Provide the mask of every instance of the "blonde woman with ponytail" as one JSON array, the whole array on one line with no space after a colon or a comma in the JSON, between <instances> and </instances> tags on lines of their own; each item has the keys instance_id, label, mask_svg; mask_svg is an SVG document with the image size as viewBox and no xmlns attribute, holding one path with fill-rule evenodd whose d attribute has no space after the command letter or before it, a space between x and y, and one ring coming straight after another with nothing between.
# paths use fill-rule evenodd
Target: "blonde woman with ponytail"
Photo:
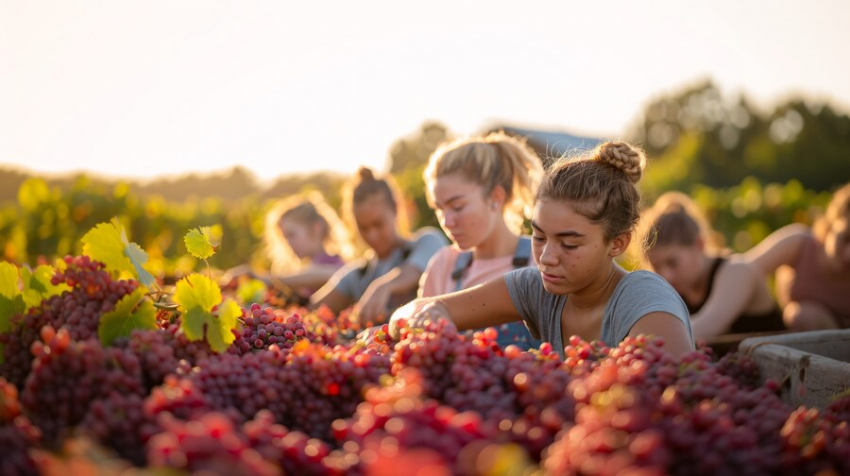
<instances>
[{"instance_id":1,"label":"blonde woman with ponytail","mask_svg":"<svg viewBox=\"0 0 850 476\"><path fill-rule=\"evenodd\" d=\"M435 210L444 231L453 241L453 246L445 246L431 259L420 281L419 297L431 297L477 286L517 268L535 265L531 256L531 237L520 235L524 220L530 216L535 194L543 174L540 157L520 139L499 132L486 135L459 139L442 145L432 154L424 173L428 203ZM501 346L516 345L524 350L540 345L520 320L497 327L499 334L497 341Z\"/></svg>"},{"instance_id":2,"label":"blonde woman with ponytail","mask_svg":"<svg viewBox=\"0 0 850 476\"><path fill-rule=\"evenodd\" d=\"M677 356L694 349L687 308L675 290L659 276L648 271L627 272L614 261L627 250L640 215L640 196L636 186L645 164L644 153L624 142L606 142L586 156L561 160L548 169L538 190L532 217L532 251L536 266L513 271L479 286L446 295L418 299L394 312L390 322L390 332L397 335L401 319L411 326L421 326L426 320L445 319L461 330L494 326L522 319L535 335L550 343L563 360L565 346L570 336L576 335L586 340L600 340L614 347L629 335L650 334L663 337L666 351Z\"/></svg>"},{"instance_id":3,"label":"blonde woman with ponytail","mask_svg":"<svg viewBox=\"0 0 850 476\"><path fill-rule=\"evenodd\" d=\"M269 275L258 275L245 266L229 269L222 279L224 284L244 275L263 280L268 284L290 290L294 293L292 298L305 301L318 289L347 261L353 258L353 247L347 230L335 212L318 192L296 195L276 201L265 215L264 239L267 253L271 263Z\"/></svg>"}]
</instances>

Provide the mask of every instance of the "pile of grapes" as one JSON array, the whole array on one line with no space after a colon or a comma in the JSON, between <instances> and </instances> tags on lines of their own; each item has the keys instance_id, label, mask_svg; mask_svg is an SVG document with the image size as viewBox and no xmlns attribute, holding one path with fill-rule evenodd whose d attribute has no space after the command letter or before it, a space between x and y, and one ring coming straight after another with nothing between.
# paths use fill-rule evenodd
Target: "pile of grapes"
<instances>
[{"instance_id":1,"label":"pile of grapes","mask_svg":"<svg viewBox=\"0 0 850 476\"><path fill-rule=\"evenodd\" d=\"M660 339L628 338L615 348L571 338L563 362L547 343L531 353L497 346L492 328L468 338L439 322L423 330L406 330L396 343L381 331L370 345L356 342L351 321L304 309L252 306L244 310L228 350L217 354L203 341L191 341L181 332L179 314L159 313L156 329L137 330L105 347L97 337L98 320L139 285L134 280L114 280L101 264L84 257L72 257L53 279L71 288L12 318L7 331L0 334L3 360L0 373L0 474L70 474L81 471L118 474L130 467L163 468L189 474L324 475L477 475L850 474L850 395L838 398L824 410L788 407L777 395L777 382L760 385L756 366L744 355L728 354L718 361L703 349L676 359L665 353Z\"/></svg>"}]
</instances>

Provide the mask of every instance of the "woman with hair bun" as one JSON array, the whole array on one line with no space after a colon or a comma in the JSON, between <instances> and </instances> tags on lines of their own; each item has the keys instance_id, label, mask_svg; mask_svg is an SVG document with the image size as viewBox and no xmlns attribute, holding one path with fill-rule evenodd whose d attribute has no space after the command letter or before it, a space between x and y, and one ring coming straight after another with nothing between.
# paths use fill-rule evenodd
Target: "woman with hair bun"
<instances>
[{"instance_id":1,"label":"woman with hair bun","mask_svg":"<svg viewBox=\"0 0 850 476\"><path fill-rule=\"evenodd\" d=\"M540 158L525 142L502 132L459 139L441 145L431 156L424 173L426 196L431 207L435 210L444 231L453 240L453 245L442 248L431 260L422 276L419 292L419 297L432 297L479 285L515 269L533 265L530 237L521 235L523 221L530 216L535 194L543 172ZM539 346L539 340L534 339L521 321L499 325L497 342L500 346L515 345L524 350Z\"/></svg>"},{"instance_id":2,"label":"woman with hair bun","mask_svg":"<svg viewBox=\"0 0 850 476\"><path fill-rule=\"evenodd\" d=\"M343 189L343 213L350 226L356 229L359 236L368 247L367 256L348 264L335 273L326 284L311 297L312 307L326 305L336 313L352 305L362 324L385 322L387 317L398 307L416 296L419 279L427 264L436 251L446 244L446 240L438 230L424 227L409 238L405 238L407 223L404 206L391 177L376 178L370 168L362 167Z\"/></svg>"},{"instance_id":3,"label":"woman with hair bun","mask_svg":"<svg viewBox=\"0 0 850 476\"><path fill-rule=\"evenodd\" d=\"M626 251L640 215L640 196L635 184L640 178L646 161L643 152L623 142L606 142L586 156L570 160L562 159L548 169L538 190L532 218L532 251L537 267L512 271L483 285L445 295L418 299L394 313L390 322L390 332L397 336L401 319L411 326L421 326L426 320L447 319L460 330L491 326L522 319L533 333L552 345L563 359L565 346L570 336L576 335L587 341L600 340L614 347L629 335L650 334L664 338L664 348L673 355L680 355L694 349L687 307L675 290L659 276L648 271L627 272L614 261Z\"/></svg>"},{"instance_id":4,"label":"woman with hair bun","mask_svg":"<svg viewBox=\"0 0 850 476\"><path fill-rule=\"evenodd\" d=\"M668 192L659 197L654 205L643 217L639 243L643 244L650 269L666 279L682 297L689 309L693 333L696 338L708 338L727 333L773 332L785 330L782 319L782 313L771 294L764 275L740 255L724 253L714 242L708 222L689 196L678 192Z\"/></svg>"}]
</instances>

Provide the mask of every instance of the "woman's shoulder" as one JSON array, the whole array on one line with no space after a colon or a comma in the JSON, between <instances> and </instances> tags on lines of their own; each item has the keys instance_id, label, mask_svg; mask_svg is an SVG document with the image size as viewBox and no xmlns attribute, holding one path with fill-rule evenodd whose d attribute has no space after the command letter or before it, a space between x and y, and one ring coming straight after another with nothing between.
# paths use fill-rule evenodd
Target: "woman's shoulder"
<instances>
[{"instance_id":1,"label":"woman's shoulder","mask_svg":"<svg viewBox=\"0 0 850 476\"><path fill-rule=\"evenodd\" d=\"M617 286L608 307L621 309L647 309L655 311L662 311L687 318L688 314L687 307L681 297L669 283L659 275L653 272L645 270L636 270L625 275Z\"/></svg>"},{"instance_id":2,"label":"woman's shoulder","mask_svg":"<svg viewBox=\"0 0 850 476\"><path fill-rule=\"evenodd\" d=\"M438 247L442 247L449 243L444 234L437 228L426 226L415 231L410 237L408 241L413 247L421 246Z\"/></svg>"},{"instance_id":3,"label":"woman's shoulder","mask_svg":"<svg viewBox=\"0 0 850 476\"><path fill-rule=\"evenodd\" d=\"M441 230L432 226L425 226L418 229L413 233L411 237L411 241L417 241L425 239L427 240L434 239L438 239L444 242L447 241L444 234L441 231Z\"/></svg>"},{"instance_id":4,"label":"woman's shoulder","mask_svg":"<svg viewBox=\"0 0 850 476\"><path fill-rule=\"evenodd\" d=\"M452 266L461 252L458 249L451 245L445 245L436 252L431 259L429 266L438 266L441 268L448 266Z\"/></svg>"},{"instance_id":5,"label":"woman's shoulder","mask_svg":"<svg viewBox=\"0 0 850 476\"><path fill-rule=\"evenodd\" d=\"M673 287L661 276L651 271L645 270L637 270L628 273L622 278L614 293L619 297L626 296L662 296L666 294L681 299Z\"/></svg>"}]
</instances>

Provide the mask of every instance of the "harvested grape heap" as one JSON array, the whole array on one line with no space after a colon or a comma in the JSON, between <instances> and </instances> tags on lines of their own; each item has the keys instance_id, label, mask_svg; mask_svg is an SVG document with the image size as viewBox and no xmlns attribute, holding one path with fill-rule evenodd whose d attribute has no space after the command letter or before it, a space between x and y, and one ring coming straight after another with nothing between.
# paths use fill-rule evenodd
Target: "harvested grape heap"
<instances>
[{"instance_id":1,"label":"harvested grape heap","mask_svg":"<svg viewBox=\"0 0 850 476\"><path fill-rule=\"evenodd\" d=\"M850 394L837 398L826 409L792 408L779 399L777 382L759 383L757 369L746 355L730 353L717 361L706 351L695 351L676 360L664 351L663 341L644 337L628 338L615 348L571 337L562 362L548 343L530 352L498 347L492 329L468 338L440 322L421 330L404 330L398 342L389 339L384 328L369 346L355 341L352 321L300 308L281 308L254 304L244 308L225 305L179 312L171 308L142 319L141 301L129 301L141 283L114 277L101 262L83 256L67 258L50 282L68 287L13 317L0 335L5 360L0 367L0 475L39 474L71 464L94 471L110 460L113 468L135 466L214 474L303 475L430 474L522 474L581 475L648 474L850 474ZM114 335L102 322L124 319L147 323ZM108 453L111 458L94 458L83 441ZM184 319L204 318L201 335ZM175 292L176 301L189 302L185 290ZM202 280L194 280L191 291L203 293Z\"/></svg>"}]
</instances>

